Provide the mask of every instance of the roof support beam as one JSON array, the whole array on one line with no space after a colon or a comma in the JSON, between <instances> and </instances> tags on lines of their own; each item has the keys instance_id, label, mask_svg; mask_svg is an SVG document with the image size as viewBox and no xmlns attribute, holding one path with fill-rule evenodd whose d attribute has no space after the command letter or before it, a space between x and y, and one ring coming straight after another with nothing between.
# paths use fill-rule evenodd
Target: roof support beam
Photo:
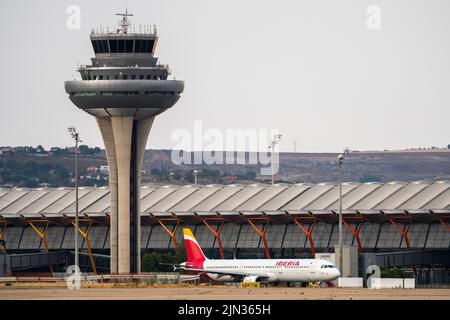
<instances>
[{"instance_id":1,"label":"roof support beam","mask_svg":"<svg viewBox=\"0 0 450 320\"><path fill-rule=\"evenodd\" d=\"M359 234L364 223L365 222L360 222L356 229L351 226L346 220L347 219L343 219L343 223L354 236L357 242L358 250L359 253L362 253L363 250Z\"/></svg>"},{"instance_id":2,"label":"roof support beam","mask_svg":"<svg viewBox=\"0 0 450 320\"><path fill-rule=\"evenodd\" d=\"M44 229L44 231L42 232L37 228L33 222L34 221L28 221L28 223L32 228L38 235L41 239L43 241L44 247L44 251L47 252L48 252L48 243L45 236L48 230L49 223L47 220Z\"/></svg>"},{"instance_id":3,"label":"roof support beam","mask_svg":"<svg viewBox=\"0 0 450 320\"><path fill-rule=\"evenodd\" d=\"M447 231L450 231L450 226L446 223L444 219L440 218L438 218L438 219L443 226Z\"/></svg>"},{"instance_id":4,"label":"roof support beam","mask_svg":"<svg viewBox=\"0 0 450 320\"><path fill-rule=\"evenodd\" d=\"M247 221L253 228L258 234L263 241L266 257L267 259L271 259L270 250L270 249L268 246L267 241L265 236L269 223L269 221L267 221L262 231L253 223L252 219L248 218Z\"/></svg>"},{"instance_id":5,"label":"roof support beam","mask_svg":"<svg viewBox=\"0 0 450 320\"><path fill-rule=\"evenodd\" d=\"M48 243L46 239L46 235L48 230L49 225L49 221L46 221L45 228L44 226L44 231L42 232L38 229L32 221L28 221L28 223L32 228L38 235L41 239L43 241L44 247L44 251L47 252L49 251L48 247ZM51 265L49 265L50 271L52 273L53 273L53 269Z\"/></svg>"},{"instance_id":6,"label":"roof support beam","mask_svg":"<svg viewBox=\"0 0 450 320\"><path fill-rule=\"evenodd\" d=\"M164 224L162 220L158 220L158 222L169 235L171 237L174 248L175 249L177 249L177 244L175 235L178 227L180 223L180 220L177 219L176 222L176 224L173 230L174 231L169 230L165 224ZM172 218L171 220L173 220Z\"/></svg>"},{"instance_id":7,"label":"roof support beam","mask_svg":"<svg viewBox=\"0 0 450 320\"><path fill-rule=\"evenodd\" d=\"M7 228L8 222L6 221L1 221L2 225L3 224L0 234L0 241L3 240L4 240L4 236Z\"/></svg>"},{"instance_id":8,"label":"roof support beam","mask_svg":"<svg viewBox=\"0 0 450 320\"><path fill-rule=\"evenodd\" d=\"M314 229L315 223L315 221L314 221L310 223L308 228L305 227L299 220L299 218L294 218L293 220L296 225L300 228L306 236L309 242L311 252L313 259L315 256L316 252L313 239L312 237L312 233Z\"/></svg>"},{"instance_id":9,"label":"roof support beam","mask_svg":"<svg viewBox=\"0 0 450 320\"><path fill-rule=\"evenodd\" d=\"M206 226L211 233L213 233L213 234L217 240L218 245L221 258L222 259L224 259L224 254L222 245L220 237L220 233L224 224L223 218L204 218L206 219L202 219L202 221ZM221 222L219 227L216 232L208 223L207 220L220 220L220 222Z\"/></svg>"},{"instance_id":10,"label":"roof support beam","mask_svg":"<svg viewBox=\"0 0 450 320\"><path fill-rule=\"evenodd\" d=\"M411 221L409 221L409 224L403 228L397 223L396 223L392 217L391 219L390 217L389 222L394 225L398 232L401 233L402 236L405 241L406 247L406 249L409 251L411 249L410 242L408 237L408 233L410 229L411 225Z\"/></svg>"},{"instance_id":11,"label":"roof support beam","mask_svg":"<svg viewBox=\"0 0 450 320\"><path fill-rule=\"evenodd\" d=\"M97 273L96 265L95 262L90 245L88 234L92 225L92 221L89 221L86 231L84 231L80 228L78 228L79 233L80 233L85 240L86 246L88 251L88 255L91 263L92 268L94 273ZM75 223L76 222L72 221L71 222L75 228L76 227Z\"/></svg>"}]
</instances>

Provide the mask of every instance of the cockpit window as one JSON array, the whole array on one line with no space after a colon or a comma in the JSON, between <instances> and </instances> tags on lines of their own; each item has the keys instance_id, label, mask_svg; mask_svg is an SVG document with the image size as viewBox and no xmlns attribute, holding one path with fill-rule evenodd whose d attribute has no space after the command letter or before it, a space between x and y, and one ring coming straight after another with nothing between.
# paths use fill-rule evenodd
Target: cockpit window
<instances>
[{"instance_id":1,"label":"cockpit window","mask_svg":"<svg viewBox=\"0 0 450 320\"><path fill-rule=\"evenodd\" d=\"M332 265L322 265L321 268L334 268L334 266Z\"/></svg>"}]
</instances>

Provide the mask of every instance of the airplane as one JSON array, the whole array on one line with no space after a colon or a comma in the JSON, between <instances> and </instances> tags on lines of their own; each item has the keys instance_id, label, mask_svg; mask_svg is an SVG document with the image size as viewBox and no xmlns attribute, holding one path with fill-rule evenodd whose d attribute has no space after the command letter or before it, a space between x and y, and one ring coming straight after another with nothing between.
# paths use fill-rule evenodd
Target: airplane
<instances>
[{"instance_id":1,"label":"airplane","mask_svg":"<svg viewBox=\"0 0 450 320\"><path fill-rule=\"evenodd\" d=\"M187 261L177 265L172 265L175 270L181 270L196 274L208 279L220 282L231 282L235 281L250 282L314 282L331 281L336 279L340 276L340 272L333 264L328 261L319 259L231 259L211 260L206 257L197 241L189 228L183 228L184 240L187 257Z\"/></svg>"}]
</instances>

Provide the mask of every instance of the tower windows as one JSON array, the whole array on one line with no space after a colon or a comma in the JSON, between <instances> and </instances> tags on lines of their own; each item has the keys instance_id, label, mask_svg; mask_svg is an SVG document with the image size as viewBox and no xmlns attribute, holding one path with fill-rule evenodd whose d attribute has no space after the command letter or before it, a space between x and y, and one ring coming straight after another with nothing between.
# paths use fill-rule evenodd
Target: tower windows
<instances>
[{"instance_id":1,"label":"tower windows","mask_svg":"<svg viewBox=\"0 0 450 320\"><path fill-rule=\"evenodd\" d=\"M145 42L145 47L143 46L140 48L143 49L139 52L151 53L153 51L154 41L155 40L145 40L142 42Z\"/></svg>"},{"instance_id":2,"label":"tower windows","mask_svg":"<svg viewBox=\"0 0 450 320\"><path fill-rule=\"evenodd\" d=\"M99 53L109 53L110 51L107 40L92 40L92 43L94 51L96 54Z\"/></svg>"},{"instance_id":3,"label":"tower windows","mask_svg":"<svg viewBox=\"0 0 450 320\"><path fill-rule=\"evenodd\" d=\"M171 92L167 91L145 91L145 93L144 94L148 96L149 95L167 96L171 96L175 95L175 92L169 91Z\"/></svg>"},{"instance_id":4,"label":"tower windows","mask_svg":"<svg viewBox=\"0 0 450 320\"><path fill-rule=\"evenodd\" d=\"M111 51L111 53L117 53L118 51L118 40L109 40L109 44Z\"/></svg>"},{"instance_id":5,"label":"tower windows","mask_svg":"<svg viewBox=\"0 0 450 320\"><path fill-rule=\"evenodd\" d=\"M135 95L139 95L139 91L102 91L101 94L103 96L122 96Z\"/></svg>"},{"instance_id":6,"label":"tower windows","mask_svg":"<svg viewBox=\"0 0 450 320\"><path fill-rule=\"evenodd\" d=\"M140 40L136 39L135 41L134 48L134 52L142 52L141 49L141 45L142 47L143 40Z\"/></svg>"},{"instance_id":7,"label":"tower windows","mask_svg":"<svg viewBox=\"0 0 450 320\"><path fill-rule=\"evenodd\" d=\"M100 41L99 42L99 50L101 45L102 48L102 52L100 53L109 53L108 41L106 40L102 40Z\"/></svg>"},{"instance_id":8,"label":"tower windows","mask_svg":"<svg viewBox=\"0 0 450 320\"><path fill-rule=\"evenodd\" d=\"M94 92L72 92L71 95L74 96L94 96L97 94Z\"/></svg>"},{"instance_id":9,"label":"tower windows","mask_svg":"<svg viewBox=\"0 0 450 320\"><path fill-rule=\"evenodd\" d=\"M118 40L118 52L121 53L125 53L125 40Z\"/></svg>"},{"instance_id":10,"label":"tower windows","mask_svg":"<svg viewBox=\"0 0 450 320\"><path fill-rule=\"evenodd\" d=\"M95 53L98 53L99 52L98 45L98 41L94 41L96 40L92 41L93 48Z\"/></svg>"},{"instance_id":11,"label":"tower windows","mask_svg":"<svg viewBox=\"0 0 450 320\"><path fill-rule=\"evenodd\" d=\"M155 41L154 40L130 39L112 39L110 40L92 40L92 45L95 53L148 53L152 53Z\"/></svg>"},{"instance_id":12,"label":"tower windows","mask_svg":"<svg viewBox=\"0 0 450 320\"><path fill-rule=\"evenodd\" d=\"M152 80L166 80L168 76L164 75L153 75L149 74L145 75L142 74L138 75L135 74L131 75L123 75L121 71L119 74L108 75L102 74L101 75L95 74L88 74L89 71L82 75L81 76L82 80L145 80L143 79Z\"/></svg>"},{"instance_id":13,"label":"tower windows","mask_svg":"<svg viewBox=\"0 0 450 320\"><path fill-rule=\"evenodd\" d=\"M134 40L125 40L126 48L126 52L128 53L132 53L133 51L133 44Z\"/></svg>"}]
</instances>

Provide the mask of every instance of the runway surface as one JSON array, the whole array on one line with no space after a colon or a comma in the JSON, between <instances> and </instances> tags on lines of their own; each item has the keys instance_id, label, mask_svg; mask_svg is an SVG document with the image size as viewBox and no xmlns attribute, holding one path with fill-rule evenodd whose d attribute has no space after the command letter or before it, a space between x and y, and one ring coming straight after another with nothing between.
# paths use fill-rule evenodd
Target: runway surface
<instances>
[{"instance_id":1,"label":"runway surface","mask_svg":"<svg viewBox=\"0 0 450 320\"><path fill-rule=\"evenodd\" d=\"M61 287L0 287L0 300L17 299L48 300L46 299L66 300L89 299L89 300L130 299L163 300L189 300L193 299L208 300L227 300L231 299L244 300L265 300L269 299L278 300L356 300L365 299L390 300L394 299L423 300L439 299L450 300L450 289L373 289L359 288L355 289L345 288L248 288L211 286L189 287L174 287L114 288L83 288L79 290L71 290Z\"/></svg>"}]
</instances>

